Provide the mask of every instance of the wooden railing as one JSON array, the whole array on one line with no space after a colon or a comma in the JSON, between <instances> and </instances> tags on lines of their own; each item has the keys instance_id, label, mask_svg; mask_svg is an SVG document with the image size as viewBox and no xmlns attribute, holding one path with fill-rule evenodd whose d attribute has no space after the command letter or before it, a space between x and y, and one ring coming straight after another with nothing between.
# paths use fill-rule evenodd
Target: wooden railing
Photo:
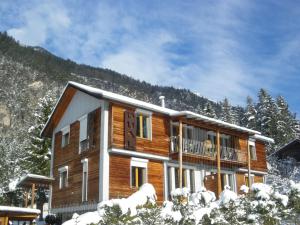
<instances>
[{"instance_id":1,"label":"wooden railing","mask_svg":"<svg viewBox=\"0 0 300 225\"><path fill-rule=\"evenodd\" d=\"M183 153L187 153L206 157L215 158L217 153L217 146L214 144L208 144L207 142L191 139L182 138L182 149ZM220 146L221 156L221 160L233 161L242 162L247 162L247 155L246 151L242 151L237 149L223 146ZM173 153L179 152L179 136L173 136L172 135L171 140L170 152Z\"/></svg>"}]
</instances>

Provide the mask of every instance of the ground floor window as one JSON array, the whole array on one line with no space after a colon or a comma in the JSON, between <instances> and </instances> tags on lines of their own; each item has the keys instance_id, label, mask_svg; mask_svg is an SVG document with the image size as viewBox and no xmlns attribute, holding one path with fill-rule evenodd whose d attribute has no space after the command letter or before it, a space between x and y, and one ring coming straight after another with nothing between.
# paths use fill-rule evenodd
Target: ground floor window
<instances>
[{"instance_id":1,"label":"ground floor window","mask_svg":"<svg viewBox=\"0 0 300 225\"><path fill-rule=\"evenodd\" d=\"M63 166L65 167L62 167L58 169L59 173L59 188L62 189L68 187L68 166Z\"/></svg>"},{"instance_id":2,"label":"ground floor window","mask_svg":"<svg viewBox=\"0 0 300 225\"><path fill-rule=\"evenodd\" d=\"M82 181L82 200L83 202L88 200L88 159L84 159L81 161L83 166Z\"/></svg>"},{"instance_id":3,"label":"ground floor window","mask_svg":"<svg viewBox=\"0 0 300 225\"><path fill-rule=\"evenodd\" d=\"M143 184L148 182L147 179L147 168L148 160L137 158L132 158L131 161L131 169L130 174L131 179L130 184L131 182L131 187L136 188L138 188L143 185Z\"/></svg>"}]
</instances>

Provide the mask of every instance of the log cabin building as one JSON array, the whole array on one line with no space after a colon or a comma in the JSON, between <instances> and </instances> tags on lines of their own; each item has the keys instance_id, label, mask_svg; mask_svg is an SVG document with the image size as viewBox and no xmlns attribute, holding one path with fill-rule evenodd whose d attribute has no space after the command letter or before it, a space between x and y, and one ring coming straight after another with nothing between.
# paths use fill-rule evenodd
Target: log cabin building
<instances>
[{"instance_id":1,"label":"log cabin building","mask_svg":"<svg viewBox=\"0 0 300 225\"><path fill-rule=\"evenodd\" d=\"M114 198L126 197L137 190L142 184L147 182L154 185L160 202L169 198L171 190L180 187L188 187L192 193L205 187L219 195L225 185L229 185L233 191L238 192L241 185L256 182L263 182L267 171L265 145L273 139L262 136L259 132L211 118L188 111L176 111L165 107L163 96L161 106L148 103L110 92L73 82L69 82L66 86L42 132L42 136L52 138L52 148L51 175L54 179L51 189L51 197L50 206L52 213L63 213L82 212L96 209L98 202Z\"/></svg>"}]
</instances>

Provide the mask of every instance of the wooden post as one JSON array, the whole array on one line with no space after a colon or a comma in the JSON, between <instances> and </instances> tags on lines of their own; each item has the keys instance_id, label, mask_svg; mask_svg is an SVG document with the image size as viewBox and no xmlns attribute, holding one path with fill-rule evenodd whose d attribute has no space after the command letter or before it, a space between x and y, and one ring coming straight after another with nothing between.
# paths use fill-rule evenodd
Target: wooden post
<instances>
[{"instance_id":1,"label":"wooden post","mask_svg":"<svg viewBox=\"0 0 300 225\"><path fill-rule=\"evenodd\" d=\"M34 206L35 192L35 185L33 182L32 187L32 191L31 204L31 208L35 207Z\"/></svg>"},{"instance_id":2,"label":"wooden post","mask_svg":"<svg viewBox=\"0 0 300 225\"><path fill-rule=\"evenodd\" d=\"M218 197L217 195L218 198L221 192L222 192L221 179L221 161L220 144L220 132L221 131L217 130L217 136L216 134L217 138L217 193Z\"/></svg>"},{"instance_id":3,"label":"wooden post","mask_svg":"<svg viewBox=\"0 0 300 225\"><path fill-rule=\"evenodd\" d=\"M250 150L249 139L247 142L247 147L248 145L247 149L248 157L247 156L248 161L247 159L248 167L248 178L249 192L252 184L251 183L251 159Z\"/></svg>"},{"instance_id":4,"label":"wooden post","mask_svg":"<svg viewBox=\"0 0 300 225\"><path fill-rule=\"evenodd\" d=\"M183 149L182 151L183 145L182 147L183 143L182 145L183 142L182 137L182 121L179 121L179 187L182 188L182 183L183 173L182 175L183 171L182 155Z\"/></svg>"},{"instance_id":5,"label":"wooden post","mask_svg":"<svg viewBox=\"0 0 300 225\"><path fill-rule=\"evenodd\" d=\"M25 208L29 207L28 206L28 196L29 194L27 189L26 187L25 194Z\"/></svg>"}]
</instances>

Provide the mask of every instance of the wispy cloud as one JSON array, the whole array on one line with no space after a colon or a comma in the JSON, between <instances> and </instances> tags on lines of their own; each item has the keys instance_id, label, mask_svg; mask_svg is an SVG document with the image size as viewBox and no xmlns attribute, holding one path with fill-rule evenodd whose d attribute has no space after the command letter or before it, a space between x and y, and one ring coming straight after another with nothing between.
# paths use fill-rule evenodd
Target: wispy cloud
<instances>
[{"instance_id":1,"label":"wispy cloud","mask_svg":"<svg viewBox=\"0 0 300 225\"><path fill-rule=\"evenodd\" d=\"M11 35L21 42L27 45L42 45L46 44L47 39L52 37L49 34L58 33L65 29L69 27L70 23L70 20L65 10L59 4L55 4L50 1L48 2L44 2L37 4L32 8L25 11L21 16L22 21L25 21L18 27L9 29L7 33Z\"/></svg>"},{"instance_id":2,"label":"wispy cloud","mask_svg":"<svg viewBox=\"0 0 300 225\"><path fill-rule=\"evenodd\" d=\"M244 104L247 95L255 96L259 88L263 87L271 90L273 94L281 93L288 97L294 106L297 98L293 94L299 90L300 79L297 75L299 69L300 31L299 23L300 13L299 6L293 2L253 1L240 1L236 0L226 1L153 1L149 2L121 1L34 1L22 2L17 9L9 1L0 3L0 11L10 22L0 24L0 29L8 29L9 33L22 43L32 45L41 45L61 56L83 63L109 68L130 76L156 84L187 88L218 101L227 96L233 104ZM300 107L293 107L300 112Z\"/></svg>"}]
</instances>

